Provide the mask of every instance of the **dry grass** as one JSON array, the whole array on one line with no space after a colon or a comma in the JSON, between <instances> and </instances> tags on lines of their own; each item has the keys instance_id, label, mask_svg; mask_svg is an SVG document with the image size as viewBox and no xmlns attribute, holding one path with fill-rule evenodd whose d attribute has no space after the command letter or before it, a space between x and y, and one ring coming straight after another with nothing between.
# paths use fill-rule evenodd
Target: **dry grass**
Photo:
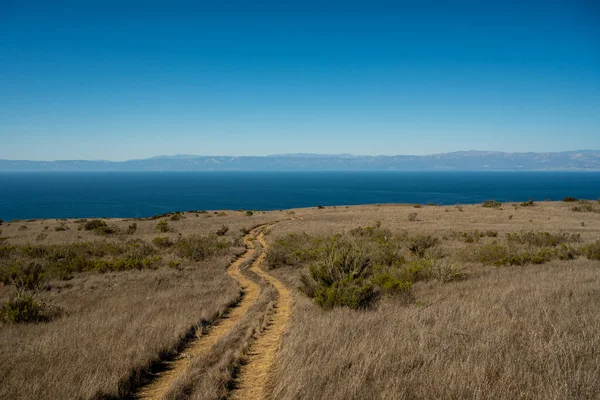
<instances>
[{"instance_id":1,"label":"dry grass","mask_svg":"<svg viewBox=\"0 0 600 400\"><path fill-rule=\"evenodd\" d=\"M76 273L71 281L54 280L45 296L66 311L65 315L43 324L0 325L0 398L88 398L100 394L126 394L132 369L142 370L167 352L172 351L193 326L218 314L240 295L237 285L226 275L224 268L240 247L241 232L261 223L293 218L272 228L266 237L272 248L271 260L281 264L271 272L293 289L294 307L272 378L273 399L413 399L417 398L580 399L600 398L600 271L600 213L572 211L585 203L537 202L526 205L515 203L483 207L479 205L449 207L394 205L312 208L248 215L242 211L223 211L163 216L155 220L106 220L109 230L78 230L85 222L48 220L4 223L0 228L0 246L62 245L78 241L98 243L139 239L150 245L161 259L158 268L104 273ZM364 279L374 279L379 263L391 274L420 265L422 277L411 280L410 296L384 292L373 307L360 311L338 306L325 310L297 289L312 264L321 260L321 238L337 234L359 244L371 263ZM246 318L203 359L196 360L169 396L174 399L227 398L246 349L272 307L273 291L266 290ZM227 251L197 262L176 244L219 233L218 239L233 244ZM479 255L496 250L522 264L488 262ZM363 228L377 227L390 232L391 238L376 239ZM275 242L296 234L289 247L278 248ZM11 288L0 284L0 300L8 298ZM162 219L169 225L166 233L156 229ZM462 279L451 278L459 270ZM300 245L300 253L289 253Z\"/></svg>"},{"instance_id":2,"label":"dry grass","mask_svg":"<svg viewBox=\"0 0 600 400\"><path fill-rule=\"evenodd\" d=\"M235 387L235 380L240 367L243 364L251 344L257 335L265 328L272 310L276 292L271 286L267 286L261 293L259 298L240 323L226 336L215 345L209 354L194 361L187 372L175 383L173 388L165 398L173 400L189 399L194 400L223 399L227 397Z\"/></svg>"},{"instance_id":3,"label":"dry grass","mask_svg":"<svg viewBox=\"0 0 600 400\"><path fill-rule=\"evenodd\" d=\"M600 280L597 263L582 259L567 266L555 263L523 269L516 273L511 269L498 269L471 280L443 285L435 282L414 285L417 302L407 307L388 298L376 311L363 312L340 308L325 312L301 296L283 347L274 379L275 384L274 399L354 399L377 398L385 399L478 398L511 399L591 399L600 397L600 317L598 313Z\"/></svg>"},{"instance_id":4,"label":"dry grass","mask_svg":"<svg viewBox=\"0 0 600 400\"><path fill-rule=\"evenodd\" d=\"M45 290L38 296L63 311L62 315L46 323L32 324L0 324L0 381L0 398L20 399L43 398L111 398L125 396L143 380L150 366L176 352L189 335L204 322L213 320L240 296L239 286L226 274L226 268L235 255L242 251L239 239L244 229L282 217L279 213L266 214L258 213L251 217L237 211L223 217L189 214L175 220L168 219L170 230L166 234L155 230L157 220L136 221L135 233L128 229L133 221L121 220L107 220L107 226L115 228L116 233L109 234L83 228L85 221L33 221L2 224L2 247L16 247L16 252L0 257L1 270L30 259L45 265L47 254L38 250L42 248L72 248L74 243L86 243L85 249L114 248L130 240L136 240L151 248L161 261L149 269L102 273L73 271L68 280L52 279L45 283ZM199 256L192 249L204 247L205 243L198 239L214 234L223 225L229 226L228 232L217 240L234 244L228 249ZM85 260L99 258L107 262L122 256L109 253L99 257L84 251ZM5 302L15 289L0 283L0 302ZM167 236L174 246L152 245L152 239ZM177 243L185 244L180 258ZM54 226L63 226L67 229L55 231ZM23 254L23 248L32 249L31 253Z\"/></svg>"},{"instance_id":5,"label":"dry grass","mask_svg":"<svg viewBox=\"0 0 600 400\"><path fill-rule=\"evenodd\" d=\"M420 207L418 221L408 221L413 206L366 206L329 208L315 212L295 210L304 219L277 225L269 239L274 245L278 239L303 231L310 237L341 233L346 235L359 226L368 226L380 221L383 227L404 238L432 235L441 239L434 256L457 263L469 271L468 279L448 283L438 280L416 282L412 288L412 300L407 303L406 297L386 296L374 310L357 311L344 307L324 310L300 292L295 291L296 305L290 327L284 341L273 380L275 384L273 399L361 399L368 398L399 399L430 398L461 399L465 398L590 399L600 397L600 335L600 315L596 312L600 304L600 278L594 242L600 235L600 218L589 212L582 227L581 213L574 213L568 203L536 203L532 206L509 204L489 208L479 205L455 207ZM577 249L573 258L561 260L552 255L539 266L530 261L521 266L496 267L464 260L463 254L495 243L517 251L552 251L569 245ZM273 271L291 287L302 286L301 274L315 259L307 259Z\"/></svg>"}]
</instances>

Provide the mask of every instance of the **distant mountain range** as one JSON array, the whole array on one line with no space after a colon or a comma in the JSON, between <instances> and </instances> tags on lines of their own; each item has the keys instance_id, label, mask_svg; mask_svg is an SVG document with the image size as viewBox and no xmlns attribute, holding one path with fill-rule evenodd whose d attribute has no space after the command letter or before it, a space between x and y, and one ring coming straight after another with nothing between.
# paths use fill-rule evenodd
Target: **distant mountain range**
<instances>
[{"instance_id":1,"label":"distant mountain range","mask_svg":"<svg viewBox=\"0 0 600 400\"><path fill-rule=\"evenodd\" d=\"M408 155L384 156L357 156L346 154L331 155L315 154L288 154L265 156L205 156L187 155L161 156L144 159L116 162L104 161L71 160L49 161L0 160L0 171L190 171L323 171L346 170L404 170L408 171L423 170L474 170L478 171L491 170L600 170L600 151L592 150L539 153L513 153L482 151L465 151L418 156Z\"/></svg>"}]
</instances>

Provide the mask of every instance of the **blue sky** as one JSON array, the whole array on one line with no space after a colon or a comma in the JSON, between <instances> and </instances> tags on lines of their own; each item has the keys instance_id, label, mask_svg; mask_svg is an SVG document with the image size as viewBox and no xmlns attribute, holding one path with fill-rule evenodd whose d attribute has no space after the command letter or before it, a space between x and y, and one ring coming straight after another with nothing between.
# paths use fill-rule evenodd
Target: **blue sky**
<instances>
[{"instance_id":1,"label":"blue sky","mask_svg":"<svg viewBox=\"0 0 600 400\"><path fill-rule=\"evenodd\" d=\"M496 1L328 2L226 2L122 2L0 0L0 158L43 160L66 159L99 159L120 160L178 153L209 155L260 155L286 153L423 154L461 150L552 151L600 148L600 5L594 1Z\"/></svg>"}]
</instances>

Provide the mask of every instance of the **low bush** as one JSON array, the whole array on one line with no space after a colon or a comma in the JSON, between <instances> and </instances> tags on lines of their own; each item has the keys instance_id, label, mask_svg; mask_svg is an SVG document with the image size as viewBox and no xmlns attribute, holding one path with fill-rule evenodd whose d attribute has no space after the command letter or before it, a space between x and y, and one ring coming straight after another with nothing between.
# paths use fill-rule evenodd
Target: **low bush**
<instances>
[{"instance_id":1,"label":"low bush","mask_svg":"<svg viewBox=\"0 0 600 400\"><path fill-rule=\"evenodd\" d=\"M521 206L526 207L534 206L535 205L534 203L534 199L531 199L526 202L522 202L521 205Z\"/></svg>"},{"instance_id":2,"label":"low bush","mask_svg":"<svg viewBox=\"0 0 600 400\"><path fill-rule=\"evenodd\" d=\"M309 264L308 274L301 275L301 281L300 290L315 301L319 305L327 310L336 307L348 307L354 309L367 309L373 307L380 298L385 295L399 295L410 298L413 283L418 281L436 279L442 282L447 282L462 279L466 276L463 269L445 260L440 260L433 258L416 258L406 263L403 258L394 260L392 263L384 264L378 247L371 246L366 242L348 240L338 236L337 240L317 253L317 259Z\"/></svg>"},{"instance_id":3,"label":"low bush","mask_svg":"<svg viewBox=\"0 0 600 400\"><path fill-rule=\"evenodd\" d=\"M171 214L170 220L173 221L178 221L182 219L182 216L180 212L177 212L172 215Z\"/></svg>"},{"instance_id":4,"label":"low bush","mask_svg":"<svg viewBox=\"0 0 600 400\"><path fill-rule=\"evenodd\" d=\"M44 322L49 320L49 317L46 313L46 305L41 301L36 299L34 294L26 292L17 292L5 303L0 306L0 321L8 324L19 323L27 323Z\"/></svg>"},{"instance_id":5,"label":"low bush","mask_svg":"<svg viewBox=\"0 0 600 400\"><path fill-rule=\"evenodd\" d=\"M410 238L407 246L410 251L414 254L419 257L423 257L426 255L427 251L437 246L439 242L438 238L428 234L419 234Z\"/></svg>"},{"instance_id":6,"label":"low bush","mask_svg":"<svg viewBox=\"0 0 600 400\"><path fill-rule=\"evenodd\" d=\"M309 236L305 233L293 233L281 238L276 239L270 250L267 254L267 260L268 266L272 269L287 266L298 267L302 266L306 263L318 259L322 251L324 251L325 242L332 240L334 238L321 238Z\"/></svg>"},{"instance_id":7,"label":"low bush","mask_svg":"<svg viewBox=\"0 0 600 400\"><path fill-rule=\"evenodd\" d=\"M600 208L594 207L596 206L591 203L585 202L581 202L580 206L575 206L571 208L572 211L577 212L593 212L600 213Z\"/></svg>"},{"instance_id":8,"label":"low bush","mask_svg":"<svg viewBox=\"0 0 600 400\"><path fill-rule=\"evenodd\" d=\"M568 196L563 199L563 202L577 202L578 200L579 199L569 196Z\"/></svg>"},{"instance_id":9,"label":"low bush","mask_svg":"<svg viewBox=\"0 0 600 400\"><path fill-rule=\"evenodd\" d=\"M250 216L249 217L254 215L254 212L250 210L247 210L246 212L246 216Z\"/></svg>"},{"instance_id":10,"label":"low bush","mask_svg":"<svg viewBox=\"0 0 600 400\"><path fill-rule=\"evenodd\" d=\"M413 212L408 214L408 220L412 222L416 221L417 219L418 214Z\"/></svg>"},{"instance_id":11,"label":"low bush","mask_svg":"<svg viewBox=\"0 0 600 400\"><path fill-rule=\"evenodd\" d=\"M548 232L537 232L530 230L532 231L522 231L519 233L507 233L507 241L520 244L526 244L541 247L555 247L564 243L573 243L580 242L581 240L580 234L566 233L565 232L553 234Z\"/></svg>"},{"instance_id":12,"label":"low bush","mask_svg":"<svg viewBox=\"0 0 600 400\"><path fill-rule=\"evenodd\" d=\"M65 231L69 229L64 223L61 223L55 227L54 230L58 232L63 231Z\"/></svg>"},{"instance_id":13,"label":"low bush","mask_svg":"<svg viewBox=\"0 0 600 400\"><path fill-rule=\"evenodd\" d=\"M478 262L489 265L501 266L512 265L542 264L555 259L567 260L574 259L581 251L564 243L557 247L546 247L526 249L520 249L513 246L507 246L494 242L494 243L482 245L475 249L471 249L467 252L463 252L463 258L467 261Z\"/></svg>"},{"instance_id":14,"label":"low bush","mask_svg":"<svg viewBox=\"0 0 600 400\"><path fill-rule=\"evenodd\" d=\"M223 225L216 231L216 235L220 236L224 236L229 231L229 227L225 225Z\"/></svg>"},{"instance_id":15,"label":"low bush","mask_svg":"<svg viewBox=\"0 0 600 400\"><path fill-rule=\"evenodd\" d=\"M106 227L107 225L105 221L98 219L93 219L93 220L85 222L84 225L84 229L87 231L91 231L100 228Z\"/></svg>"},{"instance_id":16,"label":"low bush","mask_svg":"<svg viewBox=\"0 0 600 400\"><path fill-rule=\"evenodd\" d=\"M166 220L161 220L161 221L157 223L156 229L157 231L165 233L170 231L170 230L169 226Z\"/></svg>"},{"instance_id":17,"label":"low bush","mask_svg":"<svg viewBox=\"0 0 600 400\"><path fill-rule=\"evenodd\" d=\"M441 259L433 257L418 257L408 262L404 270L406 274L404 278L406 281L413 282L435 280L445 283L453 281L463 280L467 276L464 268L445 259Z\"/></svg>"},{"instance_id":18,"label":"low bush","mask_svg":"<svg viewBox=\"0 0 600 400\"><path fill-rule=\"evenodd\" d=\"M589 244L585 246L581 249L582 254L584 254L588 259L595 260L600 260L600 241L596 241L595 243Z\"/></svg>"},{"instance_id":19,"label":"low bush","mask_svg":"<svg viewBox=\"0 0 600 400\"><path fill-rule=\"evenodd\" d=\"M177 255L183 258L187 258L193 261L200 261L214 255L223 253L225 251L230 247L230 243L224 240L221 240L214 236L209 236L193 235L182 239L177 242L174 247Z\"/></svg>"},{"instance_id":20,"label":"low bush","mask_svg":"<svg viewBox=\"0 0 600 400\"><path fill-rule=\"evenodd\" d=\"M167 237L157 237L153 239L152 238L152 243L156 246L160 248L168 248L174 245L170 238L166 236Z\"/></svg>"},{"instance_id":21,"label":"low bush","mask_svg":"<svg viewBox=\"0 0 600 400\"><path fill-rule=\"evenodd\" d=\"M137 230L137 223L133 223L129 225L126 231L126 234L130 235L134 234Z\"/></svg>"},{"instance_id":22,"label":"low bush","mask_svg":"<svg viewBox=\"0 0 600 400\"><path fill-rule=\"evenodd\" d=\"M112 225L110 226L105 224L105 225L94 229L94 233L98 234L99 235L108 235L117 234L118 232L118 228Z\"/></svg>"},{"instance_id":23,"label":"low bush","mask_svg":"<svg viewBox=\"0 0 600 400\"><path fill-rule=\"evenodd\" d=\"M50 318L46 305L43 301L37 299L37 295L42 288L43 280L42 268L39 264L31 263L21 269L15 270L8 278L10 285L12 285L15 291L8 301L0 306L0 321L7 323L19 323L40 322L49 320Z\"/></svg>"},{"instance_id":24,"label":"low bush","mask_svg":"<svg viewBox=\"0 0 600 400\"><path fill-rule=\"evenodd\" d=\"M498 208L502 206L502 203L499 202L494 200L486 200L486 201L482 203L482 207L487 208Z\"/></svg>"}]
</instances>

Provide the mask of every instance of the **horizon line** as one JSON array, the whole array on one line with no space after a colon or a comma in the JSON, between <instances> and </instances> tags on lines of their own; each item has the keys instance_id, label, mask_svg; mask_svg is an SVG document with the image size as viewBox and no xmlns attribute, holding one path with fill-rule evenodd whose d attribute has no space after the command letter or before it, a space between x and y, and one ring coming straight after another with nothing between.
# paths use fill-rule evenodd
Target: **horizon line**
<instances>
[{"instance_id":1,"label":"horizon line","mask_svg":"<svg viewBox=\"0 0 600 400\"><path fill-rule=\"evenodd\" d=\"M567 153L590 152L600 152L600 150L588 149L580 149L557 151L521 151L517 152L496 150L478 150L473 149L469 150L460 150L445 152L422 154L397 154L387 155L383 154L371 155L344 153L309 153L305 152L291 153L283 153L260 155L203 155L178 153L171 155L166 154L141 158L133 158L122 160L92 159L63 159L45 160L23 159L9 159L1 158L0 161L25 162L94 162L121 163L135 161L145 161L153 159L181 157L192 158L218 157L237 158L249 157L259 158L274 157L297 156L339 157L354 157L358 158L381 157L423 157L461 153L485 153L508 154L554 154Z\"/></svg>"}]
</instances>

